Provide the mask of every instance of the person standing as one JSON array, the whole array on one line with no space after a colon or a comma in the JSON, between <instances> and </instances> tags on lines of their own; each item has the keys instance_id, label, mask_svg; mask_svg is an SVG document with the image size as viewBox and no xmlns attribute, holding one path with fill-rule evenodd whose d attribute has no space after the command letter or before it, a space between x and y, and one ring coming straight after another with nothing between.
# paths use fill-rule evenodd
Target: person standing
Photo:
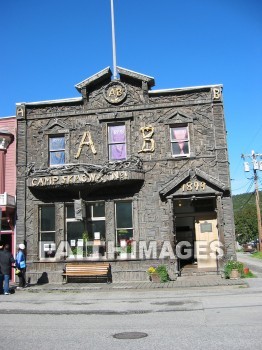
<instances>
[{"instance_id":1,"label":"person standing","mask_svg":"<svg viewBox=\"0 0 262 350\"><path fill-rule=\"evenodd\" d=\"M3 285L4 277L1 271L1 265L0 268L0 294L3 294ZM0 242L0 254L2 254L3 248L3 244L1 240Z\"/></svg>"},{"instance_id":2,"label":"person standing","mask_svg":"<svg viewBox=\"0 0 262 350\"><path fill-rule=\"evenodd\" d=\"M8 295L10 294L9 285L11 271L12 263L15 263L15 260L13 256L9 250L9 244L6 244L3 251L1 251L0 256L0 267L2 274L4 278L4 295Z\"/></svg>"},{"instance_id":3,"label":"person standing","mask_svg":"<svg viewBox=\"0 0 262 350\"><path fill-rule=\"evenodd\" d=\"M19 287L17 288L24 288L26 285L25 279L26 263L24 249L25 251L25 245L21 243L18 247L18 251L16 257L16 269L17 267L20 271L19 275L18 273L19 281Z\"/></svg>"}]
</instances>

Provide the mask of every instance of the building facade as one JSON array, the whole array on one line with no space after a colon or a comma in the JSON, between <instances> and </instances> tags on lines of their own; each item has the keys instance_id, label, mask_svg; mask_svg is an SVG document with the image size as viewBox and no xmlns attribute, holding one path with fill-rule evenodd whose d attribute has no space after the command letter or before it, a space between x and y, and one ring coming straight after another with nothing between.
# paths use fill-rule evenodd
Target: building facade
<instances>
[{"instance_id":1,"label":"building facade","mask_svg":"<svg viewBox=\"0 0 262 350\"><path fill-rule=\"evenodd\" d=\"M0 118L0 210L1 214L0 231L0 237L2 242L9 245L13 254L15 251L15 232L16 210L16 116L11 117L6 117Z\"/></svg>"},{"instance_id":2,"label":"building facade","mask_svg":"<svg viewBox=\"0 0 262 350\"><path fill-rule=\"evenodd\" d=\"M118 67L119 79L111 80L112 72L109 67L76 85L81 97L70 99L17 104L18 143L17 186L17 238L27 244L28 277L36 283L44 274L48 281L61 281L61 271L66 261L90 261L105 260L111 263L113 281L130 280L143 280L147 278L146 269L153 263L167 263L171 278L181 274L185 266L190 266L208 273L220 269L224 261L235 256L233 211L232 206L223 102L222 85L217 85L164 90L150 90L154 85L154 78Z\"/></svg>"}]
</instances>

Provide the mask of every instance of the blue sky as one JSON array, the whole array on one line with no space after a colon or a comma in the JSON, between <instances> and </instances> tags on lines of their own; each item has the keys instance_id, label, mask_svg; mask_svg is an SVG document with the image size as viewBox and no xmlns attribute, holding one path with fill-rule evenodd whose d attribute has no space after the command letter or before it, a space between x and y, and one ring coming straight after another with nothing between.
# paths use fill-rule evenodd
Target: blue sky
<instances>
[{"instance_id":1,"label":"blue sky","mask_svg":"<svg viewBox=\"0 0 262 350\"><path fill-rule=\"evenodd\" d=\"M252 172L244 173L241 153L250 154L252 150L262 154L262 2L258 0L222 0L218 1L204 0L114 0L116 35L117 65L154 77L156 82L154 89L176 88L202 85L223 84L223 90L233 194L245 193L250 187ZM112 54L110 0L47 0L43 1L27 0L12 0L0 2L0 117L15 115L15 103L75 97L80 96L74 85L108 66L112 66ZM260 176L260 189L262 189L262 170Z\"/></svg>"}]
</instances>

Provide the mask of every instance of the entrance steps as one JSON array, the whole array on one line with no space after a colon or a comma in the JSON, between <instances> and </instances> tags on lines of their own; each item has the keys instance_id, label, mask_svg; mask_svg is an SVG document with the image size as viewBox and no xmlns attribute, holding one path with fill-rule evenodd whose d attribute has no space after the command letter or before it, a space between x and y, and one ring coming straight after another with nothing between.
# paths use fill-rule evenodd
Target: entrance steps
<instances>
[{"instance_id":1,"label":"entrance steps","mask_svg":"<svg viewBox=\"0 0 262 350\"><path fill-rule=\"evenodd\" d=\"M187 265L181 268L181 277L199 276L216 275L220 275L220 272L217 273L217 272L216 268L198 268L197 264L195 265Z\"/></svg>"}]
</instances>

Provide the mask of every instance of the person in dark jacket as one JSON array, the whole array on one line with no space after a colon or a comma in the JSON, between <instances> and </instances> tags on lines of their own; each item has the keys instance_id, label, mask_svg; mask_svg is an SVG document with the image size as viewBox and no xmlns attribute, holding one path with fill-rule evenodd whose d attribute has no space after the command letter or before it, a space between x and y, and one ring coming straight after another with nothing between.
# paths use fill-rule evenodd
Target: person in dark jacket
<instances>
[{"instance_id":1,"label":"person in dark jacket","mask_svg":"<svg viewBox=\"0 0 262 350\"><path fill-rule=\"evenodd\" d=\"M3 294L3 285L4 277L1 271L1 265L0 268L0 294ZM1 240L0 242L0 254L2 253L3 249L3 244Z\"/></svg>"},{"instance_id":2,"label":"person in dark jacket","mask_svg":"<svg viewBox=\"0 0 262 350\"><path fill-rule=\"evenodd\" d=\"M9 283L11 271L12 263L15 263L15 260L13 256L9 250L9 246L10 245L6 244L3 251L0 251L0 266L1 272L4 278L4 293L5 295L9 295L10 293L9 287Z\"/></svg>"}]
</instances>

